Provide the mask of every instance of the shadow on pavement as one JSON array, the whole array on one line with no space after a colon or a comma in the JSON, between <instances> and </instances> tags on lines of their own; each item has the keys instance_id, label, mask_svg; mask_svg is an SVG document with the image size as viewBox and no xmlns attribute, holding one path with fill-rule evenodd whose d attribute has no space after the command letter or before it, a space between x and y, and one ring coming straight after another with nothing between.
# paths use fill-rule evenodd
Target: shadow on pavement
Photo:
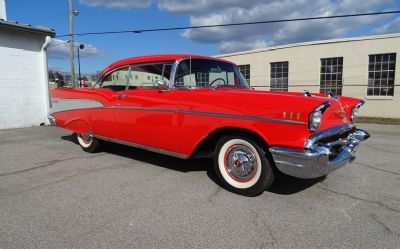
<instances>
[{"instance_id":1,"label":"shadow on pavement","mask_svg":"<svg viewBox=\"0 0 400 249\"><path fill-rule=\"evenodd\" d=\"M168 156L166 155L155 153L140 149L124 145L108 142L103 142L102 147L103 152L112 154L128 158L145 163L154 165L160 167L181 172L206 171L209 178L216 184L223 188L224 188L220 183L214 170L213 163L213 159L209 157L201 158L195 158L186 160ZM275 181L267 191L273 193L283 195L289 195L298 193L324 180L327 177L323 177L314 179L301 179L278 173L275 178ZM64 136L62 136L61 139L75 143L73 144L79 145L75 134Z\"/></svg>"}]
</instances>

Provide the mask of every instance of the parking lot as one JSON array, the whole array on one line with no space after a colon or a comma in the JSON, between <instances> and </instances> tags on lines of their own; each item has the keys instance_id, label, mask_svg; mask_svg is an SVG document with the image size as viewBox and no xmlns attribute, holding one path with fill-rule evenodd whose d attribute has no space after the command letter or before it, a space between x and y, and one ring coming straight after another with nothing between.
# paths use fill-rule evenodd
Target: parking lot
<instances>
[{"instance_id":1,"label":"parking lot","mask_svg":"<svg viewBox=\"0 0 400 249\"><path fill-rule=\"evenodd\" d=\"M400 126L360 124L359 127L369 130L372 137L360 146L355 162L333 173L324 179L306 180L280 176L270 189L260 196L250 198L232 194L219 187L212 169L212 161L208 159L181 160L120 145L107 145L104 152L93 154L83 152L70 132L54 127L41 127L0 131L0 248L227 248L400 248Z\"/></svg>"}]
</instances>

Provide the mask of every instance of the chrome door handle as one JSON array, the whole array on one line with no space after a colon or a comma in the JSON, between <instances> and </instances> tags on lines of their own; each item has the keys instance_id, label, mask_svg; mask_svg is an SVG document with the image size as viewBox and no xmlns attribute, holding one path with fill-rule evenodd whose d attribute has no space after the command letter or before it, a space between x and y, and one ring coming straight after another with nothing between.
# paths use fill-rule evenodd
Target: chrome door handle
<instances>
[{"instance_id":1,"label":"chrome door handle","mask_svg":"<svg viewBox=\"0 0 400 249\"><path fill-rule=\"evenodd\" d=\"M128 97L130 95L126 94L122 94L118 96L119 99L123 99Z\"/></svg>"}]
</instances>

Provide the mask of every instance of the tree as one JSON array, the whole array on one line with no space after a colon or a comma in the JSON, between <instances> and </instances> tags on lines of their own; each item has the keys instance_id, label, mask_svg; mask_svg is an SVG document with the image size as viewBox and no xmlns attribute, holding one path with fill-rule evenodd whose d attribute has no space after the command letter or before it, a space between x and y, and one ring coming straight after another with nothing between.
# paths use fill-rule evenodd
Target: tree
<instances>
[{"instance_id":1,"label":"tree","mask_svg":"<svg viewBox=\"0 0 400 249\"><path fill-rule=\"evenodd\" d=\"M52 71L49 71L48 75L49 81L55 81L55 77Z\"/></svg>"},{"instance_id":2,"label":"tree","mask_svg":"<svg viewBox=\"0 0 400 249\"><path fill-rule=\"evenodd\" d=\"M54 75L55 79L56 84L57 82L57 87L60 88L64 86L65 84L64 78L63 75L59 74L61 73L56 72Z\"/></svg>"}]
</instances>

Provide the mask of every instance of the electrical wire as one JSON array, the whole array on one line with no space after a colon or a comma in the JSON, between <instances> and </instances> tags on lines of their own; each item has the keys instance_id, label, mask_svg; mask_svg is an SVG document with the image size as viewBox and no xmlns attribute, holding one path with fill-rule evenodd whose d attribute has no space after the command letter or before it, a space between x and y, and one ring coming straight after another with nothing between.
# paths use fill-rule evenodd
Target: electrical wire
<instances>
[{"instance_id":1,"label":"electrical wire","mask_svg":"<svg viewBox=\"0 0 400 249\"><path fill-rule=\"evenodd\" d=\"M182 30L207 28L222 27L239 26L248 25L269 24L274 23L293 22L300 21L319 20L326 19L347 18L351 17L372 16L378 15L399 14L400 10L394 10L392 11L379 12L363 13L352 14L340 15L327 16L307 17L303 18L283 19L273 20L250 22L232 23L208 25L192 26L172 27L162 28L146 29L130 30L112 31L92 32L76 33L75 36L98 35L116 34L131 33L159 32L164 31L171 31ZM62 35L56 36L57 38L66 37L70 36L70 34L66 34Z\"/></svg>"}]
</instances>

